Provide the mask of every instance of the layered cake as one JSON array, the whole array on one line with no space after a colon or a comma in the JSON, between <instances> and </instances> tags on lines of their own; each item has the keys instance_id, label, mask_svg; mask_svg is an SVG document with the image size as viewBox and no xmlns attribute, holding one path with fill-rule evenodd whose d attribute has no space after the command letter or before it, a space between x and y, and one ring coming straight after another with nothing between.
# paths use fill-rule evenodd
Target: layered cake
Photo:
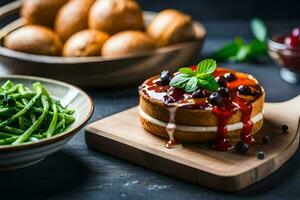
<instances>
[{"instance_id":1,"label":"layered cake","mask_svg":"<svg viewBox=\"0 0 300 200\"><path fill-rule=\"evenodd\" d=\"M224 151L230 149L237 141L241 141L245 144L249 145L255 142L253 135L260 130L263 124L263 108L265 95L264 90L253 76L228 69L218 67L214 60L208 59L201 62L196 66L186 68L182 68L177 72L173 74L167 71L163 71L160 75L152 77L145 81L139 88L140 100L139 107L139 111L141 122L144 128L151 133L168 139L166 143L166 148L172 148L175 144L184 143L212 143L212 147L216 150Z\"/></svg>"}]
</instances>

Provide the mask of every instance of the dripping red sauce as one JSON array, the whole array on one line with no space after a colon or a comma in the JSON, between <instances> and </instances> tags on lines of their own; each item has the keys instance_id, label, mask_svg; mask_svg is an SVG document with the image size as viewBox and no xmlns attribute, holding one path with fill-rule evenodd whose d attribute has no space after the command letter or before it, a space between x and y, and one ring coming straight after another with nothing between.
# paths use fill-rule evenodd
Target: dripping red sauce
<instances>
[{"instance_id":1,"label":"dripping red sauce","mask_svg":"<svg viewBox=\"0 0 300 200\"><path fill-rule=\"evenodd\" d=\"M253 124L251 120L252 106L252 102L262 95L262 91L257 81L250 76L246 76L232 70L222 68L218 68L213 74L214 77L223 76L228 73L234 74L236 78L227 84L231 94L230 99L223 101L221 105L217 106L212 105L208 102L208 98L211 92L207 91L204 98L193 98L192 94L188 93L181 89L171 87L168 85L163 86L159 85L159 77L156 76L147 80L139 89L147 96L162 102L168 107L176 106L185 109L189 109L212 110L212 112L216 117L218 121L218 126L217 137L213 146L214 150L225 151L232 147L230 143L227 139L227 126L231 117L237 112L240 111L242 116L241 119L243 126L240 136L241 140L247 144L251 144L255 142L254 138L251 135ZM239 96L237 89L241 85L247 85L257 92L257 95L251 100ZM178 142L174 140L166 142L166 147L170 149L172 145L178 144ZM196 66L192 66L191 69L195 70Z\"/></svg>"},{"instance_id":2,"label":"dripping red sauce","mask_svg":"<svg viewBox=\"0 0 300 200\"><path fill-rule=\"evenodd\" d=\"M226 138L228 130L227 131L227 126L230 118L238 111L237 107L232 103L228 103L228 104L221 106L214 106L212 110L213 114L217 117L218 121L218 132L216 141L214 145L213 146L214 149L220 151L225 151L230 149L231 148L231 144L229 142Z\"/></svg>"}]
</instances>

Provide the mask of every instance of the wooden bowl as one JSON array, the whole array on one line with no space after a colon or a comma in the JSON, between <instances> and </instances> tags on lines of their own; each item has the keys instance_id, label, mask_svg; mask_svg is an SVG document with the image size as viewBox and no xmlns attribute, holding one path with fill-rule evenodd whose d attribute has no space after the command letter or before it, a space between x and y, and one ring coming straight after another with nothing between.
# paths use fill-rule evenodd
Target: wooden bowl
<instances>
[{"instance_id":1,"label":"wooden bowl","mask_svg":"<svg viewBox=\"0 0 300 200\"><path fill-rule=\"evenodd\" d=\"M16 83L21 83L30 88L32 88L32 83L38 81L42 83L47 89L50 95L60 100L62 105L75 110L75 121L68 130L64 132L54 136L48 139L44 139L37 142L27 143L22 144L18 145L10 145L0 146L0 171L5 170L10 170L25 167L38 162L42 160L51 154L61 149L87 122L91 116L94 108L92 99L84 92L80 89L71 85L62 82L49 79L28 76L12 75L6 76L0 76L0 84L2 85L6 80L10 80Z\"/></svg>"},{"instance_id":2,"label":"wooden bowl","mask_svg":"<svg viewBox=\"0 0 300 200\"><path fill-rule=\"evenodd\" d=\"M40 76L54 78L78 85L78 86L91 88L102 87L119 86L127 84L140 83L147 78L154 75L165 69L174 70L182 66L189 64L200 52L202 48L206 33L205 29L201 23L194 21L194 27L197 34L197 39L190 41L169 46L150 51L118 57L109 58L99 57L68 58L60 57L54 57L35 55L13 51L2 46L0 48L0 62L9 73ZM0 8L0 22L4 17L13 15L19 11L21 5L20 1L17 1ZM7 25L1 31L1 37L4 37L12 31L24 25L23 19L19 19ZM144 17L147 24L154 17L156 13L148 12L144 12Z\"/></svg>"}]
</instances>

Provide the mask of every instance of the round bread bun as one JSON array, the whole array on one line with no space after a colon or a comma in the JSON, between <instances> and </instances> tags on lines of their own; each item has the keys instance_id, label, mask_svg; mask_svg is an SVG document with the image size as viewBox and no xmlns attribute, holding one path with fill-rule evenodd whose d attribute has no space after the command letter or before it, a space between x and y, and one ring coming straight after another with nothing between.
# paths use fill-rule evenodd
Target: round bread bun
<instances>
[{"instance_id":1,"label":"round bread bun","mask_svg":"<svg viewBox=\"0 0 300 200\"><path fill-rule=\"evenodd\" d=\"M38 25L27 25L16 30L11 33L4 38L4 46L10 49L17 51L35 54L53 56L57 56L61 55L62 47L62 43L57 35L49 28Z\"/></svg>"},{"instance_id":2,"label":"round bread bun","mask_svg":"<svg viewBox=\"0 0 300 200\"><path fill-rule=\"evenodd\" d=\"M155 49L156 47L154 40L145 33L140 31L124 31L114 35L110 38L108 40L104 45L102 49L102 55L105 56L118 56L135 53Z\"/></svg>"},{"instance_id":3,"label":"round bread bun","mask_svg":"<svg viewBox=\"0 0 300 200\"><path fill-rule=\"evenodd\" d=\"M144 30L144 23L141 10L139 6L135 1L131 0L97 0L90 10L89 17L89 27L93 29L101 30L108 33L112 35L118 32L126 30Z\"/></svg>"},{"instance_id":4,"label":"round bread bun","mask_svg":"<svg viewBox=\"0 0 300 200\"><path fill-rule=\"evenodd\" d=\"M193 25L192 19L190 16L176 10L171 9L167 9L157 14L147 27L147 33L153 38L154 38L159 46L166 46L195 39L196 38L196 34Z\"/></svg>"},{"instance_id":5,"label":"round bread bun","mask_svg":"<svg viewBox=\"0 0 300 200\"><path fill-rule=\"evenodd\" d=\"M140 120L144 128L151 133L165 138L169 138L168 134L165 127L169 121L169 112L166 106L162 101L152 98L141 90L139 91L140 97L139 107L140 109ZM178 108L175 115L175 121L177 126L202 127L218 127L218 121L217 117L213 114L212 110L203 109L194 109ZM201 131L201 132L176 129L174 133L174 137L177 141L185 143L206 143L214 141L217 137L217 132ZM252 105L251 119L258 115L262 113L264 103L265 95L263 88L262 91L262 95L257 98L251 103ZM236 143L240 138L241 128L236 130L228 131L226 138L232 143ZM228 125L232 125L238 123L242 121L242 115L241 111L237 111L229 120ZM255 123L253 125L251 132L252 135L258 132L261 128L263 124L263 119L261 118ZM237 75L244 76L248 76L247 74L239 73ZM163 123L165 126L160 125Z\"/></svg>"},{"instance_id":6,"label":"round bread bun","mask_svg":"<svg viewBox=\"0 0 300 200\"><path fill-rule=\"evenodd\" d=\"M23 0L22 2L21 15L25 20L26 25L27 24L33 24L42 25L50 27L53 27L55 18L59 9L66 3L69 1L67 0Z\"/></svg>"},{"instance_id":7,"label":"round bread bun","mask_svg":"<svg viewBox=\"0 0 300 200\"><path fill-rule=\"evenodd\" d=\"M63 56L70 57L75 57L94 56L100 56L103 44L108 40L109 36L108 34L101 31L93 30L84 30L77 33L76 33L67 40L63 48Z\"/></svg>"},{"instance_id":8,"label":"round bread bun","mask_svg":"<svg viewBox=\"0 0 300 200\"><path fill-rule=\"evenodd\" d=\"M94 0L71 0L61 8L58 13L55 20L55 24L54 27L55 31L64 43L70 36L71 36L77 32L88 28L87 19L90 8L94 2Z\"/></svg>"}]
</instances>

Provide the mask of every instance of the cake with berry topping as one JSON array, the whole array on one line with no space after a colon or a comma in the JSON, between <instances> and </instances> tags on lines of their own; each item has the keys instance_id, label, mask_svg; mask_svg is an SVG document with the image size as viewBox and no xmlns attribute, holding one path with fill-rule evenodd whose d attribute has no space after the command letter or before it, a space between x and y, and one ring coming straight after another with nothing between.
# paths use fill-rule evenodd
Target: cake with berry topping
<instances>
[{"instance_id":1,"label":"cake with berry topping","mask_svg":"<svg viewBox=\"0 0 300 200\"><path fill-rule=\"evenodd\" d=\"M172 148L175 144L182 143L212 143L213 148L217 150L224 151L230 149L237 141L241 141L245 146L255 142L253 135L260 130L263 124L263 115L262 111L264 102L265 94L263 89L255 78L251 75L234 71L229 69L219 68L214 60L208 59L201 62L196 66L186 68L182 68L177 72L173 74L167 71L163 71L160 75L150 78L143 83L139 88L140 100L139 107L139 111L141 122L144 128L151 133L168 139L165 147Z\"/></svg>"}]
</instances>

